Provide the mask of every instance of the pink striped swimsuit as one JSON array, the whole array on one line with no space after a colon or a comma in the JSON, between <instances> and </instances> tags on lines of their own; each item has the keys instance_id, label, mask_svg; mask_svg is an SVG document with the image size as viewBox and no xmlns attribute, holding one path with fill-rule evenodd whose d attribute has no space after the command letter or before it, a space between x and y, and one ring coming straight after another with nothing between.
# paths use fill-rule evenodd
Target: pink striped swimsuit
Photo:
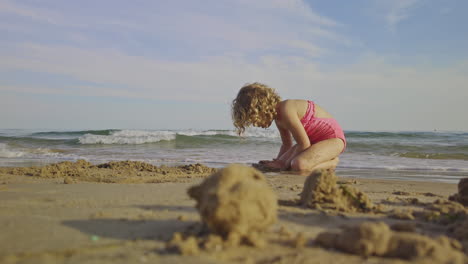
<instances>
[{"instance_id":1,"label":"pink striped swimsuit","mask_svg":"<svg viewBox=\"0 0 468 264\"><path fill-rule=\"evenodd\" d=\"M345 150L346 146L346 141L344 133L342 129L338 123L334 118L320 118L314 117L315 113L315 105L313 101L308 101L308 107L304 117L300 120L308 136L311 143L312 144L328 139L334 138L338 138L342 139L345 145L343 151Z\"/></svg>"}]
</instances>

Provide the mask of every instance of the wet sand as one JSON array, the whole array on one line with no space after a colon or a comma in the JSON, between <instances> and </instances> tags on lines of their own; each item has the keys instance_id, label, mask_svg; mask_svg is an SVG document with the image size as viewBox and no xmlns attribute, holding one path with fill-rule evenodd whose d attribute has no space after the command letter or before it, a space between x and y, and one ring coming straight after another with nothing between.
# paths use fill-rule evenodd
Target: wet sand
<instances>
[{"instance_id":1,"label":"wet sand","mask_svg":"<svg viewBox=\"0 0 468 264\"><path fill-rule=\"evenodd\" d=\"M415 263L411 260L382 256L361 256L318 245L315 240L321 232L340 232L342 227L367 222L381 221L392 227L407 229L414 233L434 238L443 235L454 238L453 226L464 217L447 210L430 211L431 206L443 203L453 194L457 192L457 184L350 178L337 178L340 186L351 186L365 193L374 204L381 207L381 212L345 212L338 210L300 206L298 202L306 177L298 175L281 173L265 173L267 181L278 197L278 220L264 236L267 243L264 247L241 246L200 251L193 255L184 255L167 247L167 242L173 238L174 233L202 235L206 231L195 208L195 201L187 195L187 189L201 182L214 171L199 165L182 168L157 168L134 163L83 169L90 164L70 164L79 168L61 168L61 173L50 173L43 169L0 168L0 263L215 263ZM466 240L464 236L458 238L461 253ZM432 217L429 211L437 216Z\"/></svg>"}]
</instances>

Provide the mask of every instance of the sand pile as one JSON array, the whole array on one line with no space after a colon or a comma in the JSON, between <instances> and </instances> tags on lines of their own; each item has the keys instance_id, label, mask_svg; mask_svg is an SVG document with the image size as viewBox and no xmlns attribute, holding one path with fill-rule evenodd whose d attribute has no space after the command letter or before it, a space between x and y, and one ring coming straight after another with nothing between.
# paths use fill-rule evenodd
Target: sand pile
<instances>
[{"instance_id":1,"label":"sand pile","mask_svg":"<svg viewBox=\"0 0 468 264\"><path fill-rule=\"evenodd\" d=\"M458 184L458 193L451 196L450 197L449 199L455 201L456 201L464 205L464 206L468 206L468 178L464 178L460 180Z\"/></svg>"},{"instance_id":2,"label":"sand pile","mask_svg":"<svg viewBox=\"0 0 468 264\"><path fill-rule=\"evenodd\" d=\"M349 253L364 256L375 256L397 258L411 260L416 263L465 263L465 257L461 251L461 245L455 240L450 239L444 236L434 239L421 235L409 232L397 232L390 230L389 226L382 222L365 222L360 225L346 228L340 233L335 233L327 232L319 234L316 240L316 244L329 248L334 248Z\"/></svg>"},{"instance_id":3,"label":"sand pile","mask_svg":"<svg viewBox=\"0 0 468 264\"><path fill-rule=\"evenodd\" d=\"M337 185L337 178L334 172L327 170L316 170L309 176L306 179L303 190L301 194L300 203L311 208L318 209L332 209L347 212L368 212L374 210L376 208L366 194L363 193L351 186Z\"/></svg>"},{"instance_id":4,"label":"sand pile","mask_svg":"<svg viewBox=\"0 0 468 264\"><path fill-rule=\"evenodd\" d=\"M89 168L93 166L92 164L84 160L79 160L75 162L66 161L54 164L47 165L42 167L27 167L13 168L8 172L15 175L23 175L39 177L44 178L61 178L67 176L77 178L83 178L88 176Z\"/></svg>"},{"instance_id":5,"label":"sand pile","mask_svg":"<svg viewBox=\"0 0 468 264\"><path fill-rule=\"evenodd\" d=\"M462 205L456 202L439 199L431 203L427 204L424 211L421 213L414 213L418 216L422 216L423 219L441 224L447 224L452 223L457 220L464 218L468 214L468 210Z\"/></svg>"},{"instance_id":6,"label":"sand pile","mask_svg":"<svg viewBox=\"0 0 468 264\"><path fill-rule=\"evenodd\" d=\"M226 239L232 244L236 244L243 242L257 246L261 246L262 240L258 236L275 222L277 218L277 198L271 187L268 184L263 174L254 168L241 165L233 164L212 175L197 186L191 187L188 191L189 196L193 198L197 201L196 207L200 214L202 220L212 232Z\"/></svg>"},{"instance_id":7,"label":"sand pile","mask_svg":"<svg viewBox=\"0 0 468 264\"><path fill-rule=\"evenodd\" d=\"M64 178L64 183L73 183L79 181L115 183L150 183L173 182L182 182L193 177L203 177L213 173L217 170L201 164L193 164L174 167L160 166L155 166L151 164L137 161L117 161L94 165L84 160L79 160L75 162L67 161L40 167L6 168L0 168L0 173L16 175L23 175L44 178Z\"/></svg>"},{"instance_id":8,"label":"sand pile","mask_svg":"<svg viewBox=\"0 0 468 264\"><path fill-rule=\"evenodd\" d=\"M449 232L450 232L452 236L461 241L467 241L468 239L468 219L464 219L459 221L449 226ZM468 251L468 248L465 248L465 251Z\"/></svg>"}]
</instances>

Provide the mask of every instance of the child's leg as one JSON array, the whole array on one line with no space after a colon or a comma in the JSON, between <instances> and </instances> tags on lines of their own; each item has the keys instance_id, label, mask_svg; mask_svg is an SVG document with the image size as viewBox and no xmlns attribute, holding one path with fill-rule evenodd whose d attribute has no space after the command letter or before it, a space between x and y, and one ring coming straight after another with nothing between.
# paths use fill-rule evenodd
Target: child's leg
<instances>
[{"instance_id":1,"label":"child's leg","mask_svg":"<svg viewBox=\"0 0 468 264\"><path fill-rule=\"evenodd\" d=\"M314 144L295 157L291 163L291 169L295 171L311 171L315 169L324 168L334 168L339 163L337 158L342 151L344 147L344 142L340 139L334 138L321 141Z\"/></svg>"},{"instance_id":2,"label":"child's leg","mask_svg":"<svg viewBox=\"0 0 468 264\"><path fill-rule=\"evenodd\" d=\"M311 169L313 172L313 170L322 169L335 169L339 162L339 158L337 157L333 159L319 164Z\"/></svg>"}]
</instances>

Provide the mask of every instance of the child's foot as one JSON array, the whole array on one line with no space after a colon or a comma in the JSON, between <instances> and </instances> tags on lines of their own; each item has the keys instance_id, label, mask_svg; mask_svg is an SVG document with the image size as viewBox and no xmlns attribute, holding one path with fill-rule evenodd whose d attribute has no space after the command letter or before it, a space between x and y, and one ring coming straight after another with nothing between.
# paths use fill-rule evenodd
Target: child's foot
<instances>
[{"instance_id":1,"label":"child's foot","mask_svg":"<svg viewBox=\"0 0 468 264\"><path fill-rule=\"evenodd\" d=\"M253 163L252 166L253 167L263 172L279 172L282 170L279 168L271 167L267 165L264 163Z\"/></svg>"}]
</instances>

